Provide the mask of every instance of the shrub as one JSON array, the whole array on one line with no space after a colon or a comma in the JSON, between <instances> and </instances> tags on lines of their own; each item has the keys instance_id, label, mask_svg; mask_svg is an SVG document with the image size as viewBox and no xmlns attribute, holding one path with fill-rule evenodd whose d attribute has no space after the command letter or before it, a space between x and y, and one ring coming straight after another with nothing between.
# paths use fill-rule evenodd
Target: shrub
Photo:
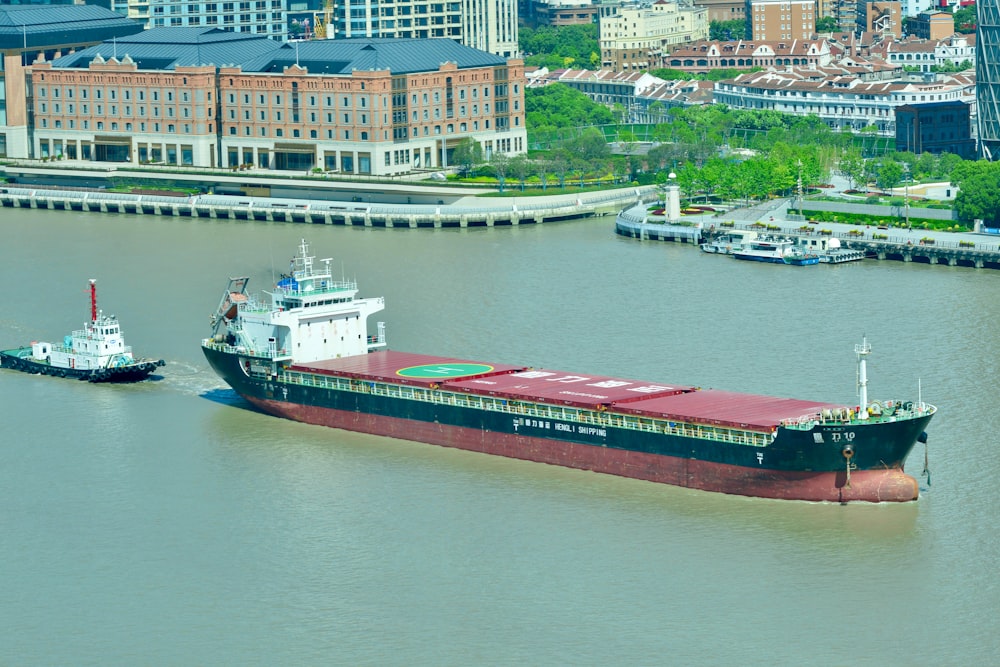
<instances>
[{"instance_id":1,"label":"shrub","mask_svg":"<svg viewBox=\"0 0 1000 667\"><path fill-rule=\"evenodd\" d=\"M879 233L873 233L871 237L875 240L886 240L888 239L888 235Z\"/></svg>"}]
</instances>

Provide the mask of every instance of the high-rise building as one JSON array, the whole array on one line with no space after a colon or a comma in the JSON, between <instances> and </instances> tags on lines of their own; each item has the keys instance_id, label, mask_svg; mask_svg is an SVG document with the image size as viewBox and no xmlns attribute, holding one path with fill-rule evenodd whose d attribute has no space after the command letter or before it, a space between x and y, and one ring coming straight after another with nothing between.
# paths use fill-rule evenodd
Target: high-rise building
<instances>
[{"instance_id":1,"label":"high-rise building","mask_svg":"<svg viewBox=\"0 0 1000 667\"><path fill-rule=\"evenodd\" d=\"M993 160L1000 156L1000 0L978 0L977 5L976 72L977 122L980 156L986 159Z\"/></svg>"},{"instance_id":2,"label":"high-rise building","mask_svg":"<svg viewBox=\"0 0 1000 667\"><path fill-rule=\"evenodd\" d=\"M333 29L327 28L326 37L334 39L365 37L392 38L450 38L468 46L504 57L513 57L518 53L517 36L518 13L516 0L400 0L390 3L383 0L341 0L334 3L332 9Z\"/></svg>"},{"instance_id":3,"label":"high-rise building","mask_svg":"<svg viewBox=\"0 0 1000 667\"><path fill-rule=\"evenodd\" d=\"M111 0L111 9L141 23L148 28L171 27L210 27L286 40L288 35L286 14L287 0L217 0L213 1L195 0Z\"/></svg>"}]
</instances>

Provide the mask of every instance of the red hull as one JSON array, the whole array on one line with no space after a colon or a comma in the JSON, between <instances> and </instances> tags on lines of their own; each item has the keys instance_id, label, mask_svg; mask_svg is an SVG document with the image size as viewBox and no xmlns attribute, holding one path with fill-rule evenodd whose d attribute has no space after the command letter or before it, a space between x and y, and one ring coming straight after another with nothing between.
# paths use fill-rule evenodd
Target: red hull
<instances>
[{"instance_id":1,"label":"red hull","mask_svg":"<svg viewBox=\"0 0 1000 667\"><path fill-rule=\"evenodd\" d=\"M495 432L354 412L245 397L266 412L301 422L479 452L703 490L755 497L795 500L839 502L855 501L876 502L908 502L918 498L918 483L899 469L858 471L852 472L848 487L845 471L816 473L761 470L723 464Z\"/></svg>"}]
</instances>

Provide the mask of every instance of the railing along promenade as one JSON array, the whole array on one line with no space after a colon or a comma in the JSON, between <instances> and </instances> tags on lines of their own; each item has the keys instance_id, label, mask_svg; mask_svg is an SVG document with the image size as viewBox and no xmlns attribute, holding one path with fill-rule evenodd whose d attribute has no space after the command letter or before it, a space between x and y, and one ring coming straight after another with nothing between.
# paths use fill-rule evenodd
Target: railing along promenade
<instances>
[{"instance_id":1,"label":"railing along promenade","mask_svg":"<svg viewBox=\"0 0 1000 667\"><path fill-rule=\"evenodd\" d=\"M133 194L97 190L38 188L6 185L0 188L0 204L4 207L225 219L249 221L288 222L377 227L461 227L532 224L616 213L624 208L656 199L655 186L630 187L600 192L507 199L483 199L481 205L396 205L309 199L291 199L211 194L184 196Z\"/></svg>"}]
</instances>

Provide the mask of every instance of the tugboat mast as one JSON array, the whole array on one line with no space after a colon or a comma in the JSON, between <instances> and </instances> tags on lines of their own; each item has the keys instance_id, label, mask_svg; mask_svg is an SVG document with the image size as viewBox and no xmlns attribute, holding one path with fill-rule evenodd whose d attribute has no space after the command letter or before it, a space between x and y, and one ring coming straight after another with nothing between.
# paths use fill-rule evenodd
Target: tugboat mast
<instances>
[{"instance_id":1,"label":"tugboat mast","mask_svg":"<svg viewBox=\"0 0 1000 667\"><path fill-rule=\"evenodd\" d=\"M98 316L96 290L96 279L89 279L90 287L91 313L91 321L96 323Z\"/></svg>"},{"instance_id":2,"label":"tugboat mast","mask_svg":"<svg viewBox=\"0 0 1000 667\"><path fill-rule=\"evenodd\" d=\"M868 404L866 358L871 352L871 348L865 336L861 345L855 344L855 352L857 356L858 364L859 415L858 413L858 419L868 419Z\"/></svg>"}]
</instances>

